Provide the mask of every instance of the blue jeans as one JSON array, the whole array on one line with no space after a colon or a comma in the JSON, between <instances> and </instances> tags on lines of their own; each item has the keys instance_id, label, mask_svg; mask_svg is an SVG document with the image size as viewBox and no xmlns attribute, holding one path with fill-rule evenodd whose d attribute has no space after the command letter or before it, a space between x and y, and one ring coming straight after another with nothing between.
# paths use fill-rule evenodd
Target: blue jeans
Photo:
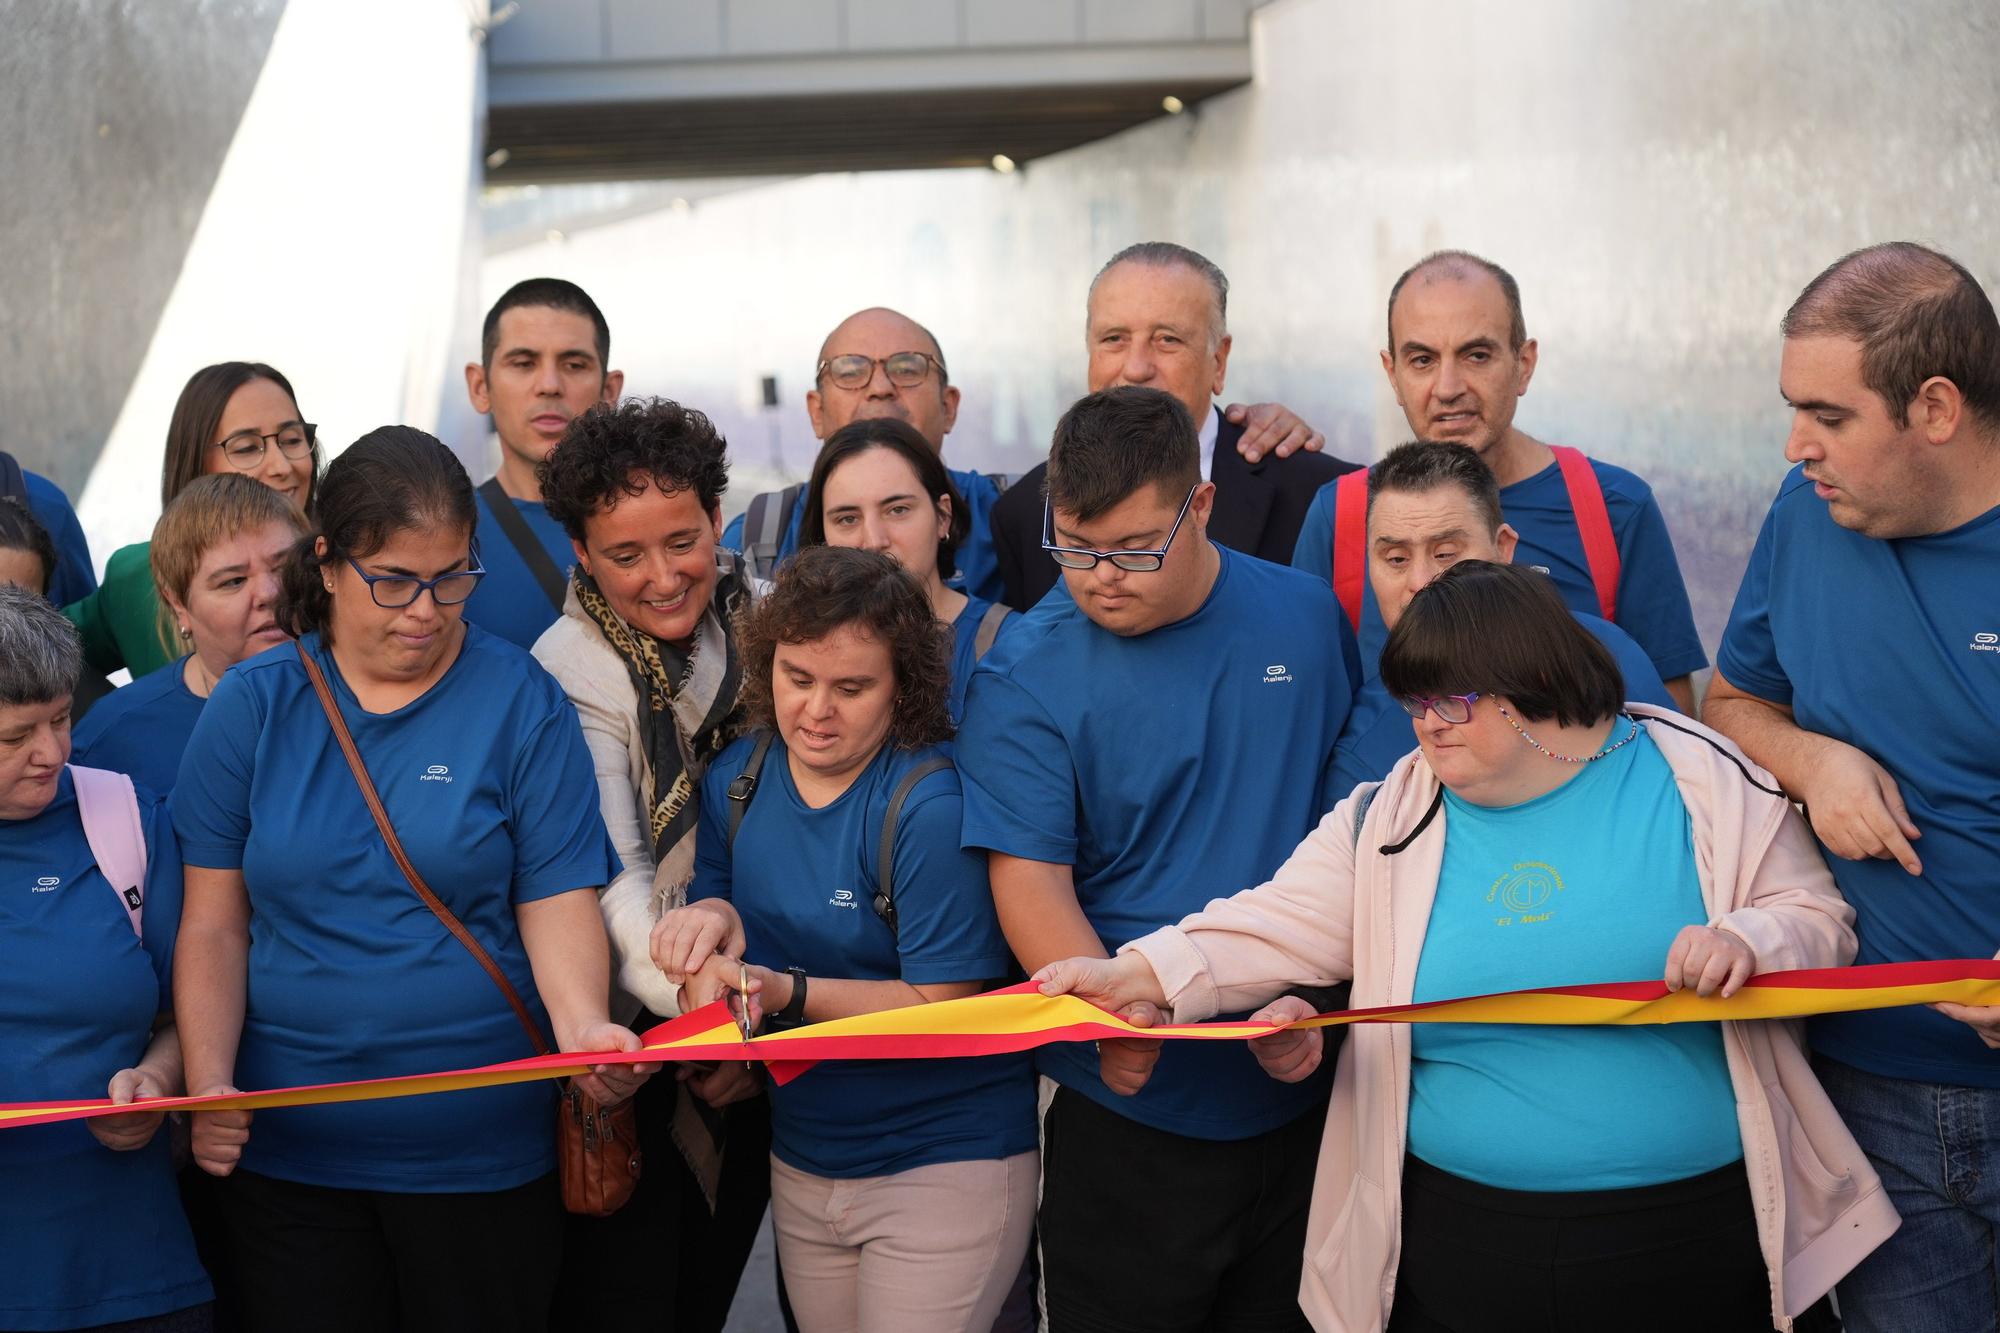
<instances>
[{"instance_id":1,"label":"blue jeans","mask_svg":"<svg viewBox=\"0 0 2000 1333\"><path fill-rule=\"evenodd\" d=\"M1814 1065L1820 1081L1877 1172L1903 1221L1897 1232L1838 1285L1837 1296L1848 1333L1992 1333L2000 1328L2000 1263L1996 1263L1996 1240L2000 1240L2000 1090L1913 1082L1874 1075L1819 1056Z\"/></svg>"}]
</instances>

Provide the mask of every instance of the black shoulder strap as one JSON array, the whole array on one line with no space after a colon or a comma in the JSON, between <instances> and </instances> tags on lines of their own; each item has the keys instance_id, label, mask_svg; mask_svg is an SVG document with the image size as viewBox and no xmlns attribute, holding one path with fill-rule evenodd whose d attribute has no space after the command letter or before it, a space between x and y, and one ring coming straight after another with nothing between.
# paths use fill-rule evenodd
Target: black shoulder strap
<instances>
[{"instance_id":1,"label":"black shoulder strap","mask_svg":"<svg viewBox=\"0 0 2000 1333\"><path fill-rule=\"evenodd\" d=\"M877 872L878 888L873 901L874 910L895 937L899 932L894 896L894 850L897 831L903 808L914 788L931 774L953 768L952 760L942 755L934 755L910 770L896 786L889 801L881 830Z\"/></svg>"},{"instance_id":2,"label":"black shoulder strap","mask_svg":"<svg viewBox=\"0 0 2000 1333\"><path fill-rule=\"evenodd\" d=\"M0 451L0 497L15 499L25 507L29 504L25 474L17 459L10 452Z\"/></svg>"},{"instance_id":3,"label":"black shoulder strap","mask_svg":"<svg viewBox=\"0 0 2000 1333\"><path fill-rule=\"evenodd\" d=\"M792 516L803 489L800 484L793 484L777 492L762 493L753 497L746 508L743 532L743 551L754 577L768 581L772 578L785 535L789 529Z\"/></svg>"},{"instance_id":4,"label":"black shoulder strap","mask_svg":"<svg viewBox=\"0 0 2000 1333\"><path fill-rule=\"evenodd\" d=\"M731 782L727 790L727 796L730 802L728 833L729 844L732 849L739 830L758 785L760 774L776 733L764 731L759 733L744 767Z\"/></svg>"},{"instance_id":5,"label":"black shoulder strap","mask_svg":"<svg viewBox=\"0 0 2000 1333\"><path fill-rule=\"evenodd\" d=\"M981 660L992 647L1005 620L1014 613L1012 608L1003 603L993 603L983 614L975 633L974 646L975 661Z\"/></svg>"},{"instance_id":6,"label":"black shoulder strap","mask_svg":"<svg viewBox=\"0 0 2000 1333\"><path fill-rule=\"evenodd\" d=\"M478 486L479 493L484 497L500 528L523 561L554 608L560 613L564 603L567 579L528 525L513 500L500 485L496 476Z\"/></svg>"}]
</instances>

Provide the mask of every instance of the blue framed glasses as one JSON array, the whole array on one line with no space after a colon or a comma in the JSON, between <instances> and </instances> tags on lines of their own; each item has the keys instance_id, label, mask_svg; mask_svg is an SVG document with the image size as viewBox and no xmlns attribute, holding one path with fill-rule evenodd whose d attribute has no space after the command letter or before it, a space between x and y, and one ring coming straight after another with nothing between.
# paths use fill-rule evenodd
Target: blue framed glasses
<instances>
[{"instance_id":1,"label":"blue framed glasses","mask_svg":"<svg viewBox=\"0 0 2000 1333\"><path fill-rule=\"evenodd\" d=\"M1429 698L1413 696L1398 697L1396 701L1405 713L1414 719L1421 720L1427 711L1434 712L1441 721L1454 725L1470 722L1473 704L1483 696L1478 692L1461 695L1452 695Z\"/></svg>"},{"instance_id":2,"label":"blue framed glasses","mask_svg":"<svg viewBox=\"0 0 2000 1333\"><path fill-rule=\"evenodd\" d=\"M1162 546L1156 550L1130 550L1104 551L1060 546L1055 543L1053 532L1052 503L1045 498L1044 536L1041 545L1061 567L1070 569L1089 570L1101 560L1108 560L1117 568L1132 572L1151 572L1159 570L1190 508L1193 495L1200 487L1198 482L1188 493Z\"/></svg>"},{"instance_id":3,"label":"blue framed glasses","mask_svg":"<svg viewBox=\"0 0 2000 1333\"><path fill-rule=\"evenodd\" d=\"M411 606L428 588L438 606L458 605L468 600L486 571L481 567L476 549L469 555L470 569L445 573L429 580L401 574L383 575L369 574L351 557L345 558L356 574L368 585L371 597L376 605L385 609L399 609Z\"/></svg>"}]
</instances>

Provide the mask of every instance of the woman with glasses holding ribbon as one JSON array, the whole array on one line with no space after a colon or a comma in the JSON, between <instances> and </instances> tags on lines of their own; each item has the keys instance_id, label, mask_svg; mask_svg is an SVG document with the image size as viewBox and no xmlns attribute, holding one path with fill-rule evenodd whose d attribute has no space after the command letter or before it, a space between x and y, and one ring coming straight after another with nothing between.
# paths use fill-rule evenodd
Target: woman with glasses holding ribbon
<instances>
[{"instance_id":1,"label":"woman with glasses holding ribbon","mask_svg":"<svg viewBox=\"0 0 2000 1333\"><path fill-rule=\"evenodd\" d=\"M162 511L196 478L206 475L246 474L281 495L299 514L309 513L321 461L314 425L304 420L289 379L263 363L227 362L201 368L184 386L170 419L162 470ZM95 592L65 608L65 613L82 631L86 664L104 674L126 667L135 680L181 658L191 646L177 621L163 612L145 542L115 550L107 562L103 583Z\"/></svg>"},{"instance_id":2,"label":"woman with glasses holding ribbon","mask_svg":"<svg viewBox=\"0 0 2000 1333\"><path fill-rule=\"evenodd\" d=\"M575 711L555 683L518 647L463 622L463 605L479 578L472 485L450 450L420 430L386 426L360 439L327 470L314 531L294 547L286 563L278 621L298 639L236 666L215 687L187 746L172 802L187 877L175 992L190 1087L196 1094L323 1083L463 1067L556 1050L636 1050L636 1036L607 1018L608 960L595 894L613 870ZM563 1231L555 1174L556 1089L541 1082L440 1096L193 1116L194 1160L225 1183L221 1200L238 1306L247 1329L543 1330L549 1318ZM605 1105L624 1101L644 1077L641 1067L599 1067L576 1086Z\"/></svg>"},{"instance_id":3,"label":"woman with glasses holding ribbon","mask_svg":"<svg viewBox=\"0 0 2000 1333\"><path fill-rule=\"evenodd\" d=\"M1381 654L1381 681L1411 717L1419 750L1338 804L1270 881L1121 947L1115 958L1063 960L1037 974L1047 993L1073 992L1113 1010L1142 999L1172 1008L1176 1022L1266 1004L1258 1018L1289 1023L1311 1009L1283 991L1351 980L1356 1008L1663 974L1669 987L1730 996L1757 971L1842 966L1855 954L1852 918L1791 802L1726 740L1665 709L1625 704L1616 662L1535 572L1465 560L1413 596ZM1831 1327L1822 1296L1899 1224L1878 1180L1812 1074L1797 1024L1725 1022L1660 1026L1360 1025L1348 1028L1319 1161L1299 1300L1318 1330L1477 1333L1497 1329L1734 1330ZM1325 1050L1320 1030L1282 1031L1253 1043L1267 1072L1288 1082L1311 1074Z\"/></svg>"}]
</instances>

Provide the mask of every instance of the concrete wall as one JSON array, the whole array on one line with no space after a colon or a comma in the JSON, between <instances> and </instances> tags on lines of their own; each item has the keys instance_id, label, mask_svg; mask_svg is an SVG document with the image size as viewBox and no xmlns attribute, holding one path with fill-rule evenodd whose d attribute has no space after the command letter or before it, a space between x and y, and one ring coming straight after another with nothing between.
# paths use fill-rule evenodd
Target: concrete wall
<instances>
[{"instance_id":1,"label":"concrete wall","mask_svg":"<svg viewBox=\"0 0 2000 1333\"><path fill-rule=\"evenodd\" d=\"M70 490L100 564L116 545L145 536L157 515L161 449L172 404L192 370L223 359L267 360L294 380L303 410L334 449L383 422L409 422L464 439L477 436L458 384L461 364L476 353L477 153L481 0L0 0L0 288L0 398L10 410L5 445Z\"/></svg>"},{"instance_id":2,"label":"concrete wall","mask_svg":"<svg viewBox=\"0 0 2000 1333\"><path fill-rule=\"evenodd\" d=\"M1939 245L2000 286L2000 10L1986 0L1685 0L1667 5L1550 0L1506 6L1456 0L1416 8L1323 0L1279 0L1254 14L1255 83L1182 115L1002 176L985 171L807 178L591 228L491 257L482 284L489 298L520 277L547 271L580 280L604 303L630 391L681 395L721 418L741 459L738 504L773 470L802 474L814 452L801 405L820 337L854 307L890 303L935 328L966 401L948 455L961 464L1020 469L1039 456L1056 415L1082 390L1082 299L1090 275L1109 253L1136 239L1173 238L1210 254L1232 277L1232 398L1284 400L1326 431L1338 453L1366 460L1406 434L1377 367L1385 293L1395 274L1427 250L1453 244L1489 254L1519 275L1542 366L1518 419L1527 430L1635 468L1659 490L1712 648L1760 516L1781 474L1786 416L1776 393L1777 317L1823 265L1860 244L1907 236ZM779 378L783 408L757 408L759 377Z\"/></svg>"}]
</instances>

